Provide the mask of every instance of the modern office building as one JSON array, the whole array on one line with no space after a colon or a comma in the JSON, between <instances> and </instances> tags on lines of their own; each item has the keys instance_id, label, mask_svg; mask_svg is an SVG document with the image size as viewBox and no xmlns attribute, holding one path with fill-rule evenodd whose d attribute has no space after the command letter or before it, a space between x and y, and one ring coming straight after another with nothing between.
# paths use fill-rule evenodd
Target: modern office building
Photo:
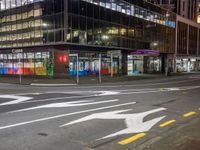
<instances>
[{"instance_id":1,"label":"modern office building","mask_svg":"<svg viewBox=\"0 0 200 150\"><path fill-rule=\"evenodd\" d=\"M197 22L199 25L200 21L200 0L198 0L197 3Z\"/></svg>"},{"instance_id":2,"label":"modern office building","mask_svg":"<svg viewBox=\"0 0 200 150\"><path fill-rule=\"evenodd\" d=\"M175 42L176 14L163 9L145 1L119 0L8 0L0 0L0 75L14 75L21 74L29 76L73 76L77 74L84 76L91 75L96 75L101 72L102 75L115 74L130 74L164 72L167 63L173 65L173 60L175 52Z\"/></svg>"},{"instance_id":3,"label":"modern office building","mask_svg":"<svg viewBox=\"0 0 200 150\"><path fill-rule=\"evenodd\" d=\"M198 13L197 15L198 5L198 0L146 0L148 1L155 4L160 6L168 10L172 11L181 16L188 19L195 21L197 21L197 17Z\"/></svg>"},{"instance_id":4,"label":"modern office building","mask_svg":"<svg viewBox=\"0 0 200 150\"><path fill-rule=\"evenodd\" d=\"M176 52L175 50L176 62L174 68L175 71L184 72L186 72L199 71L200 69L200 26L198 23L200 23L200 1L196 0L151 0L148 2L150 2L165 8L165 9L173 11L177 13L176 22L176 42L175 46ZM196 24L196 19L197 19L197 23Z\"/></svg>"},{"instance_id":5,"label":"modern office building","mask_svg":"<svg viewBox=\"0 0 200 150\"><path fill-rule=\"evenodd\" d=\"M176 63L177 71L181 72L185 72L200 71L200 25L195 22L182 17L183 16L177 16L177 21L176 40Z\"/></svg>"}]
</instances>

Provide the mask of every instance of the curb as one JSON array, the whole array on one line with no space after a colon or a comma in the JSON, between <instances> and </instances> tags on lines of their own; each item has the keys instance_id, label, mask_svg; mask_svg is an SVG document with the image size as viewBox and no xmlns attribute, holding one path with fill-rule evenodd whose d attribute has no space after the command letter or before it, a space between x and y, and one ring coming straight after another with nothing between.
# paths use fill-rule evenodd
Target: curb
<instances>
[{"instance_id":1,"label":"curb","mask_svg":"<svg viewBox=\"0 0 200 150\"><path fill-rule=\"evenodd\" d=\"M29 84L32 86L52 86L50 87L59 86L76 86L78 84L44 84L34 83Z\"/></svg>"}]
</instances>

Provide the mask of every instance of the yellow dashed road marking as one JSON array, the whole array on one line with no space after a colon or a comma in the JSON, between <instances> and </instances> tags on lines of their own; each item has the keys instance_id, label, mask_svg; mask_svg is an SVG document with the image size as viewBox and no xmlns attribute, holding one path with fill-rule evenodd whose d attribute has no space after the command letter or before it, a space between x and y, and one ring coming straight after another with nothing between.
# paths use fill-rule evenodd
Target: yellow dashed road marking
<instances>
[{"instance_id":1,"label":"yellow dashed road marking","mask_svg":"<svg viewBox=\"0 0 200 150\"><path fill-rule=\"evenodd\" d=\"M145 136L147 135L144 133L140 133L131 137L118 142L118 144L123 145L125 145L135 141L144 137Z\"/></svg>"},{"instance_id":2,"label":"yellow dashed road marking","mask_svg":"<svg viewBox=\"0 0 200 150\"><path fill-rule=\"evenodd\" d=\"M142 138L147 135L145 134L147 133L140 133L138 134L133 136L118 142L118 144L122 145L126 145ZM172 124L176 122L176 120L170 120L168 121L163 123L159 125L160 128L165 127ZM185 114L184 113L183 117L189 117L198 113L194 112L189 112ZM199 109L200 111L200 108Z\"/></svg>"},{"instance_id":3,"label":"yellow dashed road marking","mask_svg":"<svg viewBox=\"0 0 200 150\"><path fill-rule=\"evenodd\" d=\"M164 123L159 125L160 127L164 127L176 122L176 120L172 120L168 121Z\"/></svg>"},{"instance_id":4,"label":"yellow dashed road marking","mask_svg":"<svg viewBox=\"0 0 200 150\"><path fill-rule=\"evenodd\" d=\"M196 112L189 112L183 115L184 117L188 117L196 114Z\"/></svg>"}]
</instances>

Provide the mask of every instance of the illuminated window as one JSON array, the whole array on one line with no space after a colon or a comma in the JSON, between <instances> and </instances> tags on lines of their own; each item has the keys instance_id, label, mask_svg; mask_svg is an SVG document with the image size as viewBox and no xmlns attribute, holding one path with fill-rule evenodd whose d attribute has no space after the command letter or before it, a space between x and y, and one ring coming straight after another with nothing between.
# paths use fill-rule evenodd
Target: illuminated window
<instances>
[{"instance_id":1,"label":"illuminated window","mask_svg":"<svg viewBox=\"0 0 200 150\"><path fill-rule=\"evenodd\" d=\"M21 14L17 14L17 20L21 20L22 19L22 15Z\"/></svg>"},{"instance_id":2,"label":"illuminated window","mask_svg":"<svg viewBox=\"0 0 200 150\"><path fill-rule=\"evenodd\" d=\"M42 14L42 10L40 9L36 9L38 10L34 10L34 17L41 16Z\"/></svg>"},{"instance_id":3,"label":"illuminated window","mask_svg":"<svg viewBox=\"0 0 200 150\"><path fill-rule=\"evenodd\" d=\"M41 25L41 20L39 19L37 20L35 20L35 27L40 27Z\"/></svg>"},{"instance_id":4,"label":"illuminated window","mask_svg":"<svg viewBox=\"0 0 200 150\"><path fill-rule=\"evenodd\" d=\"M28 12L28 17L33 17L34 11L32 10Z\"/></svg>"},{"instance_id":5,"label":"illuminated window","mask_svg":"<svg viewBox=\"0 0 200 150\"><path fill-rule=\"evenodd\" d=\"M12 15L11 17L11 21L16 21L16 15Z\"/></svg>"},{"instance_id":6,"label":"illuminated window","mask_svg":"<svg viewBox=\"0 0 200 150\"><path fill-rule=\"evenodd\" d=\"M197 18L197 23L200 23L200 15L198 15Z\"/></svg>"}]
</instances>

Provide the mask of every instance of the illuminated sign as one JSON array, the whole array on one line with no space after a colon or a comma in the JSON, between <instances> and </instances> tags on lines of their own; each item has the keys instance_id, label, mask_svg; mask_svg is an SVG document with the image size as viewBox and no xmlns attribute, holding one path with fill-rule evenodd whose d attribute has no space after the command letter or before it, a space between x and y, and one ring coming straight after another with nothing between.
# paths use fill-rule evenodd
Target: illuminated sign
<instances>
[{"instance_id":1,"label":"illuminated sign","mask_svg":"<svg viewBox=\"0 0 200 150\"><path fill-rule=\"evenodd\" d=\"M23 49L12 49L12 53L23 53Z\"/></svg>"}]
</instances>

